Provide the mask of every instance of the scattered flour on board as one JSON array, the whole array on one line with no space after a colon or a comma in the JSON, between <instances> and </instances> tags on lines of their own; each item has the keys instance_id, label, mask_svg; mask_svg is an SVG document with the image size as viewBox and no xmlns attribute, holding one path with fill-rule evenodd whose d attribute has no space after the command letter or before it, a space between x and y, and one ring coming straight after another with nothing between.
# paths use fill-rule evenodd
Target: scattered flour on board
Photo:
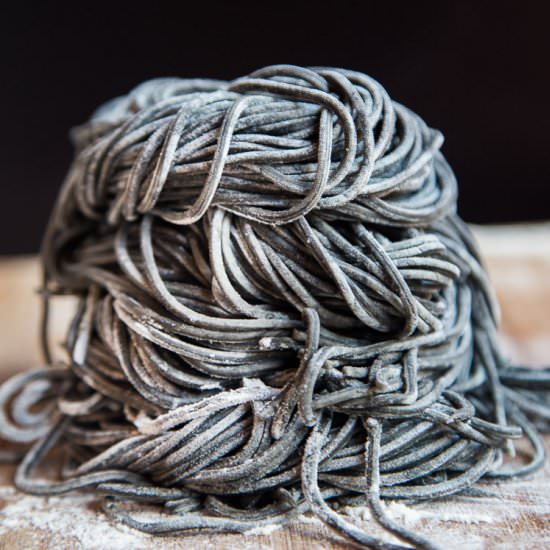
<instances>
[{"instance_id":1,"label":"scattered flour on board","mask_svg":"<svg viewBox=\"0 0 550 550\"><path fill-rule=\"evenodd\" d=\"M467 540L469 549L485 548L486 537L494 530L495 537L502 532L503 525L518 521L528 513L537 515L542 518L550 516L550 491L547 483L533 484L533 480L497 486L498 496L481 498L461 497L411 505L398 501L384 504L388 515L402 525L412 529L419 528L438 542L448 543L448 536L456 536L457 545L448 547L458 547ZM39 538L42 532L50 533L55 537L57 548L81 548L87 550L138 550L150 548L158 542L157 538L114 523L98 512L97 497L85 494L45 498L23 495L11 487L0 486L0 493L4 506L0 510L0 536L8 534L13 530L36 529L36 545L31 548L42 548ZM279 530L282 526L275 524L249 529L244 535L251 537L243 546L260 550L268 550L272 547L269 540L254 537L268 537ZM367 523L369 531L376 532L376 527L367 506L342 506L339 511L347 515L352 522ZM177 550L191 546L188 538L163 538L162 543L163 550ZM242 550L243 542L239 535L223 535L223 546L224 550ZM316 527L322 527L322 521L308 513L298 517L295 522ZM193 537L192 546L197 550L204 550L210 546L209 537L201 539ZM316 550L325 548L319 540L312 540L309 547ZM464 524L480 525L479 529L470 530L464 535ZM518 541L510 538L509 545L505 544L503 548L515 548Z\"/></svg>"},{"instance_id":2,"label":"scattered flour on board","mask_svg":"<svg viewBox=\"0 0 550 550\"><path fill-rule=\"evenodd\" d=\"M57 548L75 548L75 543L85 550L107 550L149 549L161 540L152 536L109 521L103 514L97 512L97 498L92 495L76 495L56 497L40 497L24 495L11 488L0 486L0 494L5 500L5 505L0 511L0 536L9 534L13 530L30 528L38 530L36 544L33 548L42 548L40 537L42 530L59 538ZM276 523L250 529L243 534L247 536L268 536L282 527ZM185 539L162 539L162 549L186 548ZM224 550L242 550L243 546L242 539L233 543L229 538L224 540ZM269 550L272 546L259 541L254 541L254 550ZM304 523L316 523L320 520L304 517ZM194 543L195 548L207 548L209 544L206 540L203 545Z\"/></svg>"},{"instance_id":3,"label":"scattered flour on board","mask_svg":"<svg viewBox=\"0 0 550 550\"><path fill-rule=\"evenodd\" d=\"M407 526L411 526L425 519L435 522L455 522L467 524L493 523L513 518L521 515L523 508L517 505L510 507L499 499L478 500L473 507L470 501L462 502L457 499L439 500L434 503L424 503L411 505L398 501L392 501L382 504L388 515L394 520ZM340 510L350 517L363 522L368 522L373 520L371 513L368 506L345 506Z\"/></svg>"},{"instance_id":4,"label":"scattered flour on board","mask_svg":"<svg viewBox=\"0 0 550 550\"><path fill-rule=\"evenodd\" d=\"M242 533L246 536L254 535L267 536L271 535L275 531L281 528L283 526L280 524L269 524L261 526L252 528Z\"/></svg>"},{"instance_id":5,"label":"scattered flour on board","mask_svg":"<svg viewBox=\"0 0 550 550\"><path fill-rule=\"evenodd\" d=\"M64 538L78 541L82 547L91 550L109 548L113 550L125 550L129 548L144 548L145 544L139 545L140 534L135 534L120 527L112 525L88 506L95 500L92 496L85 495L68 498L60 497L37 497L18 494L16 499L8 499L4 508L0 512L0 534L8 534L10 530L31 527L59 535L61 544Z\"/></svg>"}]
</instances>

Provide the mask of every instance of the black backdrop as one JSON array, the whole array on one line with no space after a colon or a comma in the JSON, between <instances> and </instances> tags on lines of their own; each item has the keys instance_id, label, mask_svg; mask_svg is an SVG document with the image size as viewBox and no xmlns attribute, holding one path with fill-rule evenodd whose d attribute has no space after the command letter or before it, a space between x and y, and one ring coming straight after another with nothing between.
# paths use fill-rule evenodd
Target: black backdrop
<instances>
[{"instance_id":1,"label":"black backdrop","mask_svg":"<svg viewBox=\"0 0 550 550\"><path fill-rule=\"evenodd\" d=\"M497 222L550 218L549 198L550 40L545 2L446 1L420 2L295 2L290 6L258 2L247 10L232 2L132 2L89 3L76 1L63 5L55 2L25 3L0 16L0 96L1 114L0 145L0 254L37 251L48 213L72 155L66 132L70 127L84 121L100 102L123 93L144 79L165 75L233 78L266 64L281 63L341 66L367 72L383 83L393 97L421 114L430 125L446 133L445 153L458 176L461 187L460 211L468 221Z\"/></svg>"}]
</instances>

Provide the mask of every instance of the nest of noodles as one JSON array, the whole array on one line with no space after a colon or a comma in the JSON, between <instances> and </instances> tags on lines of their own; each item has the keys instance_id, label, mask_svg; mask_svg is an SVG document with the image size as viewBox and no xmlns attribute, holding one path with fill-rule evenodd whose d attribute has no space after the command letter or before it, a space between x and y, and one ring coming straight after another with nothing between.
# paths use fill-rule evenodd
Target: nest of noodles
<instances>
[{"instance_id":1,"label":"nest of noodles","mask_svg":"<svg viewBox=\"0 0 550 550\"><path fill-rule=\"evenodd\" d=\"M502 355L497 342L498 309L472 237L456 213L457 186L452 172L439 150L443 138L408 109L393 101L379 84L364 74L338 69L273 66L230 82L174 79L152 80L100 108L87 123L72 132L76 155L51 216L42 251L44 274L44 348L50 367L13 377L0 388L0 432L5 439L31 445L18 467L15 482L20 489L34 494L57 494L88 487L105 496L105 511L129 525L151 533L243 531L266 524L291 521L308 509L354 542L375 547L397 547L374 538L335 510L337 504L367 501L376 521L407 544L429 548L430 542L398 525L385 513L381 499L422 500L464 491L480 479L514 477L532 472L544 462L544 447L536 430L548 428L550 372L512 366ZM67 336L65 360L53 360L47 343L48 303L55 294L74 294L80 302ZM52 448L60 448L65 461L61 481L37 479L33 471ZM501 463L523 433L534 448L530 460L513 469ZM127 501L157 503L161 508L154 519L124 509Z\"/></svg>"}]
</instances>

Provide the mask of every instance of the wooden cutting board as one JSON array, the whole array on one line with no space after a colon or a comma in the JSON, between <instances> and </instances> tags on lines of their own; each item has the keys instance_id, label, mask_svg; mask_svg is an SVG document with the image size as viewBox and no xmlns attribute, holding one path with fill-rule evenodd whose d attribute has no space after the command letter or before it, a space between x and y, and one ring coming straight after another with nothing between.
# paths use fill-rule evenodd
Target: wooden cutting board
<instances>
[{"instance_id":1,"label":"wooden cutting board","mask_svg":"<svg viewBox=\"0 0 550 550\"><path fill-rule=\"evenodd\" d=\"M45 498L22 495L11 485L14 467L0 465L0 550L65 549L142 549L149 548L206 550L214 547L221 550L266 549L337 549L350 548L346 542L311 517L305 517L302 523L268 532L239 535L195 536L156 538L113 524L101 512L94 495L84 494ZM544 470L527 479L510 483L485 485L487 495L482 497L455 497L433 502L407 506L400 503L390 504L388 511L397 521L426 535L445 548L474 549L478 548L539 549L550 547L550 468L547 464ZM550 364L550 224L474 228L501 303L503 341L513 358L534 365ZM0 258L0 381L13 372L41 365L37 342L39 269L36 257ZM70 300L66 300L54 309L54 340L62 342L65 322L72 310ZM345 511L373 534L379 531L362 508ZM550 437L546 446L550 450Z\"/></svg>"}]
</instances>

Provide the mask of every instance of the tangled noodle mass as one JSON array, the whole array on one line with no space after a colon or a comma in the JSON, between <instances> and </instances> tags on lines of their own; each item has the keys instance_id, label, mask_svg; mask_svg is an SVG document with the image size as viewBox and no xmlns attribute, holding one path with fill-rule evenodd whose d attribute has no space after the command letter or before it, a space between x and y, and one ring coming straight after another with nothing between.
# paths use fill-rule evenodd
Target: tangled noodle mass
<instances>
[{"instance_id":1,"label":"tangled noodle mass","mask_svg":"<svg viewBox=\"0 0 550 550\"><path fill-rule=\"evenodd\" d=\"M434 547L428 540L394 523L380 501L432 499L465 490L480 479L513 477L533 472L544 462L544 446L537 431L548 428L550 371L513 366L502 356L497 340L498 308L469 230L456 214L457 183L440 150L443 138L406 107L392 101L380 85L365 74L338 69L273 66L230 82L172 79L152 80L100 108L88 123L72 131L76 155L53 212L43 244L44 346L50 367L14 376L0 387L0 433L6 440L31 445L17 468L15 483L23 492L50 495L89 487L105 496L105 510L120 521L149 533L245 531L265 524L291 521L308 509L353 542L375 548L403 548L399 544L378 540L336 510L335 504L367 502L376 521L410 547ZM57 293L78 296L79 304L66 338L67 360L53 360L47 344L48 303ZM62 481L45 481L32 472L53 448L63 448ZM525 435L534 449L529 461L513 468L503 461L513 450L513 439ZM156 503L163 507L152 520L127 502Z\"/></svg>"}]
</instances>

